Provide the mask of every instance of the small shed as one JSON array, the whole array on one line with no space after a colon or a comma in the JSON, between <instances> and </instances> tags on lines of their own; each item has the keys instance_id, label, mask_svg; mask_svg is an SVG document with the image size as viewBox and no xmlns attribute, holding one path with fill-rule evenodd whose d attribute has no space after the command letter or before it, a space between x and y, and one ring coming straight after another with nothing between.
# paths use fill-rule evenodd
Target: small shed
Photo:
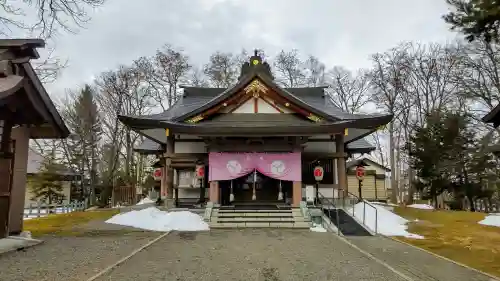
<instances>
[{"instance_id":1,"label":"small shed","mask_svg":"<svg viewBox=\"0 0 500 281\"><path fill-rule=\"evenodd\" d=\"M37 174L41 173L42 166L45 159L44 156L39 153L31 148L30 147L28 153L27 176L27 188L26 188L24 204L26 208L32 204L36 204L39 202L33 198L33 194L29 186L31 181L35 179ZM61 165L55 173L56 179L61 182L63 187L63 191L64 199L62 200L62 204L68 204L75 198L71 198L72 192L72 187L71 183L76 180L81 180L81 175L70 169Z\"/></svg>"},{"instance_id":2,"label":"small shed","mask_svg":"<svg viewBox=\"0 0 500 281\"><path fill-rule=\"evenodd\" d=\"M387 201L388 195L386 181L386 173L391 171L390 169L374 161L367 158L361 158L359 159L350 161L346 163L347 174L348 190L351 194L359 197L358 186L359 188L359 182L356 176L356 167L361 165L365 167L365 176L362 185L361 194L363 198L369 201Z\"/></svg>"}]
</instances>

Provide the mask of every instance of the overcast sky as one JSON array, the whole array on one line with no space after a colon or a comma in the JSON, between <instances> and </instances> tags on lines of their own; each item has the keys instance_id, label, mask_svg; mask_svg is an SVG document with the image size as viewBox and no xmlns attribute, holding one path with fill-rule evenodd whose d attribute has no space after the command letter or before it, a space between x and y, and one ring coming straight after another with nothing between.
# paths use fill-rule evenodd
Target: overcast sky
<instances>
[{"instance_id":1,"label":"overcast sky","mask_svg":"<svg viewBox=\"0 0 500 281\"><path fill-rule=\"evenodd\" d=\"M243 48L250 50L257 48L264 49L267 54L272 56L282 49L289 50L295 48L305 55L313 54L329 66L339 65L352 69L370 66L369 58L371 54L385 51L402 41L441 42L453 39L457 36L450 32L441 17L448 10L444 0L315 0L311 1L289 0L169 0L109 0L106 4L92 13L92 21L76 35L66 34L57 36L56 52L58 57L69 59L69 66L55 83L47 85L52 95L60 96L66 88L74 88L91 80L93 76L122 64L127 64L138 57L152 54L165 43L182 48L189 54L193 63L200 65L206 62L210 54L217 50L238 52Z\"/></svg>"}]
</instances>

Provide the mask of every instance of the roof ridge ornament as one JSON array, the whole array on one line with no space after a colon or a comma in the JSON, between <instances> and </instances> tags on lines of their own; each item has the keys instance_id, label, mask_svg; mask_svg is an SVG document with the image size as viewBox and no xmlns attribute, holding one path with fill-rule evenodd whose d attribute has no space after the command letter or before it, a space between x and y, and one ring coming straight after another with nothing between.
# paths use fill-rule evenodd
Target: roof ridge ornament
<instances>
[{"instance_id":1,"label":"roof ridge ornament","mask_svg":"<svg viewBox=\"0 0 500 281\"><path fill-rule=\"evenodd\" d=\"M259 49L255 49L254 51L254 55L250 57L248 62L244 62L242 65L240 75L238 79L241 80L242 78L252 74L259 73L263 74L267 76L271 79L273 80L274 78L271 71L270 66L267 62L263 61L263 57L262 54L259 54Z\"/></svg>"}]
</instances>

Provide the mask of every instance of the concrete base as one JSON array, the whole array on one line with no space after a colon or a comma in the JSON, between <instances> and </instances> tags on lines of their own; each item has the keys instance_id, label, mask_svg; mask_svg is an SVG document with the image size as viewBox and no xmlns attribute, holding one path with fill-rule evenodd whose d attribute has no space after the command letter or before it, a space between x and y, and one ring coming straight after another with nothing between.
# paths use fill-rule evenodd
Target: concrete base
<instances>
[{"instance_id":1,"label":"concrete base","mask_svg":"<svg viewBox=\"0 0 500 281\"><path fill-rule=\"evenodd\" d=\"M29 238L25 238L17 236L9 236L9 237L1 239L0 240L0 255L3 254L13 251L25 248L28 248L39 244L43 242L42 240L33 239Z\"/></svg>"},{"instance_id":2,"label":"concrete base","mask_svg":"<svg viewBox=\"0 0 500 281\"><path fill-rule=\"evenodd\" d=\"M173 199L166 199L165 197L164 202L164 206L166 209L170 209L175 208L175 200Z\"/></svg>"}]
</instances>

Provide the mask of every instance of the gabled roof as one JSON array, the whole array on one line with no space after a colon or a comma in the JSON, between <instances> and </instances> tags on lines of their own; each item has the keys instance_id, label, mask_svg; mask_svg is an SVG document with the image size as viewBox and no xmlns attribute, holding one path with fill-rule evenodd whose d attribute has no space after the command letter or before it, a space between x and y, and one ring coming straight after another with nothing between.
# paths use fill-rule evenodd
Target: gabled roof
<instances>
[{"instance_id":1,"label":"gabled roof","mask_svg":"<svg viewBox=\"0 0 500 281\"><path fill-rule=\"evenodd\" d=\"M382 165L370 159L366 158L361 158L359 159L358 159L346 162L346 167L347 169L355 167L361 165L367 166L368 165L372 166L376 166L386 171L386 172L390 172L391 171L389 168Z\"/></svg>"},{"instance_id":2,"label":"gabled roof","mask_svg":"<svg viewBox=\"0 0 500 281\"><path fill-rule=\"evenodd\" d=\"M40 58L36 48L45 46L44 40L38 39L0 39L0 57L2 77L0 79L0 99L3 103L16 104L16 108L10 109L17 114L15 118L18 123L33 125L30 131L30 138L63 138L69 136L69 131L55 107L53 103L30 63L30 60ZM19 71L13 71L8 65L15 65ZM32 117L32 119L22 118L23 117Z\"/></svg>"},{"instance_id":3,"label":"gabled roof","mask_svg":"<svg viewBox=\"0 0 500 281\"><path fill-rule=\"evenodd\" d=\"M351 142L359 139L391 121L393 115L371 115L351 114L343 111L334 105L329 96L325 94L324 87L304 88L281 88L273 80L268 64L262 62L260 56L254 55L250 60L253 66L248 62L243 64L241 77L236 85L226 89L185 87L183 96L168 110L163 113L143 116L119 116L120 121L137 131L158 128L170 129L174 133L196 134L205 136L218 134L223 135L244 136L250 134L263 135L267 134L282 135L339 134L343 132L344 128L355 128L359 131L353 131L345 142ZM287 122L278 119L282 117L291 117L291 113L273 115L265 120L256 113L246 117L242 113L232 114L220 114L231 116L230 120L225 121L213 117L220 113L222 108L234 103L241 95L242 99L250 94L257 98L260 92L269 94L279 103L304 116L304 119L296 118ZM236 120L239 118L248 118L244 120Z\"/></svg>"},{"instance_id":4,"label":"gabled roof","mask_svg":"<svg viewBox=\"0 0 500 281\"><path fill-rule=\"evenodd\" d=\"M499 104L494 108L486 115L482 118L482 121L486 123L493 123L493 124L495 128L499 126L500 124L500 104Z\"/></svg>"},{"instance_id":5,"label":"gabled roof","mask_svg":"<svg viewBox=\"0 0 500 281\"><path fill-rule=\"evenodd\" d=\"M201 113L223 102L227 99L239 92L251 82L257 79L261 80L267 86L284 98L295 104L295 105L330 121L340 120L336 116L332 116L310 105L306 102L285 89L280 87L265 74L258 72L251 72L244 76L235 86L226 89L222 92L203 105L176 118L175 121L184 121Z\"/></svg>"}]
</instances>

